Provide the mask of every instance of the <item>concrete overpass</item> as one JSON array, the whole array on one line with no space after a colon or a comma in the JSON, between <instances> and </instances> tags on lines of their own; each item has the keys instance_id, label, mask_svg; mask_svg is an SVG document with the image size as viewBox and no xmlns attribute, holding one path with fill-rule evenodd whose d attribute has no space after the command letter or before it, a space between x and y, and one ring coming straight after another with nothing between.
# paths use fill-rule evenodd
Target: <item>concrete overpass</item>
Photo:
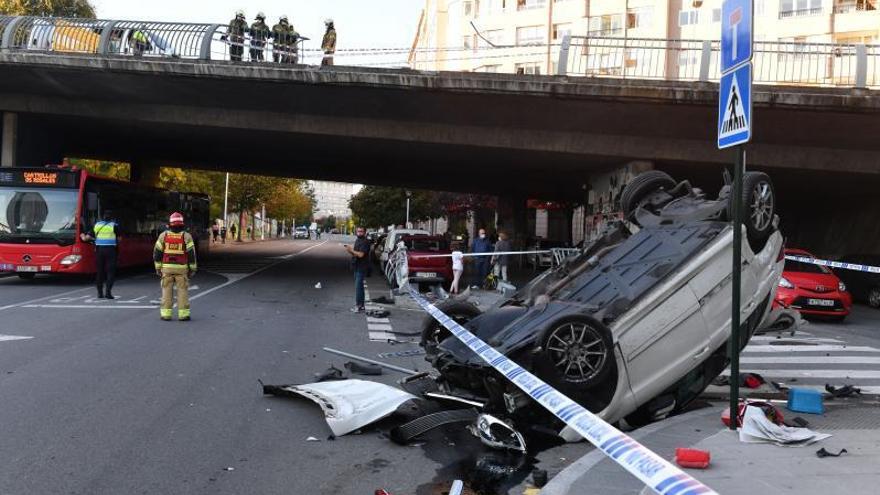
<instances>
[{"instance_id":1,"label":"concrete overpass","mask_svg":"<svg viewBox=\"0 0 880 495\"><path fill-rule=\"evenodd\" d=\"M141 167L168 165L379 184L492 193L514 197L583 198L583 186L590 176L635 160L646 160L682 176L716 178L719 168L731 162L731 154L715 149L716 83L598 79L578 77L426 72L337 67L325 68L159 58L106 57L4 50L0 55L0 110L5 111L2 147L3 164L38 165L71 156L129 161ZM838 193L851 197L873 193L880 182L880 96L877 91L840 88L758 86L755 95L755 142L749 146L749 167L771 170L786 204L833 204Z\"/></svg>"}]
</instances>

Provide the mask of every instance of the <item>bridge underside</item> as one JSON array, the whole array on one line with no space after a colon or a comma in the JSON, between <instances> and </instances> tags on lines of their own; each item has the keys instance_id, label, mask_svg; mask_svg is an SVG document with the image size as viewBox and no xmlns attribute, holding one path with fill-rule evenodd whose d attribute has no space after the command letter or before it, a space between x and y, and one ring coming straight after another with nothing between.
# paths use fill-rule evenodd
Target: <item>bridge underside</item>
<instances>
[{"instance_id":1,"label":"bridge underside","mask_svg":"<svg viewBox=\"0 0 880 495\"><path fill-rule=\"evenodd\" d=\"M701 185L718 186L721 168L732 162L732 152L715 149L717 84L458 73L427 73L340 67L328 69L188 61L87 57L8 52L0 54L0 110L17 114L17 165L37 165L73 156L229 171L549 199L581 199L590 176L638 159ZM869 91L834 88L757 87L755 94L754 143L749 145L748 167L772 173L789 225L812 216L839 225L853 210L880 213L875 192L880 182L880 97Z\"/></svg>"}]
</instances>

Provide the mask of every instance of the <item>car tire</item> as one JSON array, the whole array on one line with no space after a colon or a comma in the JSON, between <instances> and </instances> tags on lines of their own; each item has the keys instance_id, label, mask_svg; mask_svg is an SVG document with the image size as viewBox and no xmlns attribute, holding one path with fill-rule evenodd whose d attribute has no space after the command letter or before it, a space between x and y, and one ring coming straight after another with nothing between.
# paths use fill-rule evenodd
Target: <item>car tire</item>
<instances>
[{"instance_id":1,"label":"car tire","mask_svg":"<svg viewBox=\"0 0 880 495\"><path fill-rule=\"evenodd\" d=\"M876 308L880 308L880 287L874 287L869 290L867 300L870 307Z\"/></svg>"},{"instance_id":2,"label":"car tire","mask_svg":"<svg viewBox=\"0 0 880 495\"><path fill-rule=\"evenodd\" d=\"M424 348L426 352L426 359L431 362L437 353L437 348L440 343L452 334L433 317L429 315L424 318L421 330L420 346ZM459 324L462 325L481 315L480 309L472 303L464 301L449 300L436 306L436 307Z\"/></svg>"},{"instance_id":3,"label":"car tire","mask_svg":"<svg viewBox=\"0 0 880 495\"><path fill-rule=\"evenodd\" d=\"M626 218L629 218L635 212L639 205L639 203L652 193L659 189L670 190L676 186L674 179L666 173L658 170L651 170L643 173L637 176L626 185L621 195L621 207Z\"/></svg>"},{"instance_id":4,"label":"car tire","mask_svg":"<svg viewBox=\"0 0 880 495\"><path fill-rule=\"evenodd\" d=\"M32 273L19 273L18 276L21 280L25 280L29 281L34 279L36 274Z\"/></svg>"},{"instance_id":5,"label":"car tire","mask_svg":"<svg viewBox=\"0 0 880 495\"><path fill-rule=\"evenodd\" d=\"M594 318L585 315L562 319L555 322L546 329L540 341L541 349L534 363L540 378L548 379L552 384L566 388L573 386L587 388L600 384L606 377L614 366L613 344L610 330L603 324Z\"/></svg>"},{"instance_id":6,"label":"car tire","mask_svg":"<svg viewBox=\"0 0 880 495\"><path fill-rule=\"evenodd\" d=\"M772 182L768 175L761 172L747 172L743 177L743 187L741 197L744 210L742 220L746 227L748 241L754 252L760 251L774 229L773 222L775 214L775 205L776 201L775 192ZM728 206L728 218L733 219L733 196L731 196Z\"/></svg>"}]
</instances>

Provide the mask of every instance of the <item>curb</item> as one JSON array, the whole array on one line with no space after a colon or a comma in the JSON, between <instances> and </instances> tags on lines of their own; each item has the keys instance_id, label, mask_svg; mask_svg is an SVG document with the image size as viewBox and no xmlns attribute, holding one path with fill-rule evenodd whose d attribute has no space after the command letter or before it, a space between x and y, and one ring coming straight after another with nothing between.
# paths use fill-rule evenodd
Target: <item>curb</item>
<instances>
[{"instance_id":1,"label":"curb","mask_svg":"<svg viewBox=\"0 0 880 495\"><path fill-rule=\"evenodd\" d=\"M558 473L541 491L541 495L566 495L572 492L572 486L601 461L608 458L601 450L594 449ZM644 427L636 430L629 436L638 441L645 437L690 421L694 418L717 414L717 407L708 407L670 418ZM622 474L626 472L621 469Z\"/></svg>"}]
</instances>

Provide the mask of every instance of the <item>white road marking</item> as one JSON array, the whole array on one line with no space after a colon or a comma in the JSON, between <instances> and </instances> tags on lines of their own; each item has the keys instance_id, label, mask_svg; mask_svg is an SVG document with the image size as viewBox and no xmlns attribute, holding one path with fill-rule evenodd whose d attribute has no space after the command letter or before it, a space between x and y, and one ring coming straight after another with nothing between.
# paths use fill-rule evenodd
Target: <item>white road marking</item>
<instances>
[{"instance_id":1,"label":"white road marking","mask_svg":"<svg viewBox=\"0 0 880 495\"><path fill-rule=\"evenodd\" d=\"M855 387L860 389L861 393L864 395L880 395L880 386L864 386L854 385ZM803 388L810 389L822 392L826 392L824 386L820 385L801 385L789 384L793 388Z\"/></svg>"},{"instance_id":2,"label":"white road marking","mask_svg":"<svg viewBox=\"0 0 880 495\"><path fill-rule=\"evenodd\" d=\"M852 379L880 379L880 370L858 370L836 369L769 369L765 370L754 370L759 374L768 378L829 378ZM724 373L729 376L729 369Z\"/></svg>"},{"instance_id":3,"label":"white road marking","mask_svg":"<svg viewBox=\"0 0 880 495\"><path fill-rule=\"evenodd\" d=\"M389 318L376 318L367 316L367 322L370 323L383 323L387 324L391 322Z\"/></svg>"},{"instance_id":4,"label":"white road marking","mask_svg":"<svg viewBox=\"0 0 880 495\"><path fill-rule=\"evenodd\" d=\"M190 301L192 301L205 296L215 291L219 290L264 271L277 265L283 263L291 258L301 255L317 247L319 247L330 241L325 241L321 243L314 245L299 252L290 254L286 259L267 265L252 272L241 276L200 293L190 298Z\"/></svg>"},{"instance_id":5,"label":"white road marking","mask_svg":"<svg viewBox=\"0 0 880 495\"><path fill-rule=\"evenodd\" d=\"M33 339L33 337L31 336L22 336L8 335L4 335L0 334L0 341L7 341L24 340Z\"/></svg>"},{"instance_id":6,"label":"white road marking","mask_svg":"<svg viewBox=\"0 0 880 495\"><path fill-rule=\"evenodd\" d=\"M30 304L38 303L47 300L63 297L72 294L85 291L94 290L94 287L88 287L76 289L58 294L47 296L42 297L27 301L4 306L0 306L0 311L2 311Z\"/></svg>"},{"instance_id":7,"label":"white road marking","mask_svg":"<svg viewBox=\"0 0 880 495\"><path fill-rule=\"evenodd\" d=\"M866 356L802 356L800 357L742 357L739 363L746 364L880 364L880 357Z\"/></svg>"},{"instance_id":8,"label":"white road marking","mask_svg":"<svg viewBox=\"0 0 880 495\"><path fill-rule=\"evenodd\" d=\"M377 331L385 331L389 332L393 330L393 327L389 324L368 324L368 330Z\"/></svg>"},{"instance_id":9,"label":"white road marking","mask_svg":"<svg viewBox=\"0 0 880 495\"><path fill-rule=\"evenodd\" d=\"M114 305L110 306L93 304L75 305L39 305L35 304L33 305L27 305L22 307L27 308L43 308L66 309L155 309L160 306L148 305Z\"/></svg>"},{"instance_id":10,"label":"white road marking","mask_svg":"<svg viewBox=\"0 0 880 495\"><path fill-rule=\"evenodd\" d=\"M875 353L880 352L877 348L865 346L825 345L757 345L753 346L749 345L743 350L743 354L762 353L780 353L803 352L870 352Z\"/></svg>"}]
</instances>

